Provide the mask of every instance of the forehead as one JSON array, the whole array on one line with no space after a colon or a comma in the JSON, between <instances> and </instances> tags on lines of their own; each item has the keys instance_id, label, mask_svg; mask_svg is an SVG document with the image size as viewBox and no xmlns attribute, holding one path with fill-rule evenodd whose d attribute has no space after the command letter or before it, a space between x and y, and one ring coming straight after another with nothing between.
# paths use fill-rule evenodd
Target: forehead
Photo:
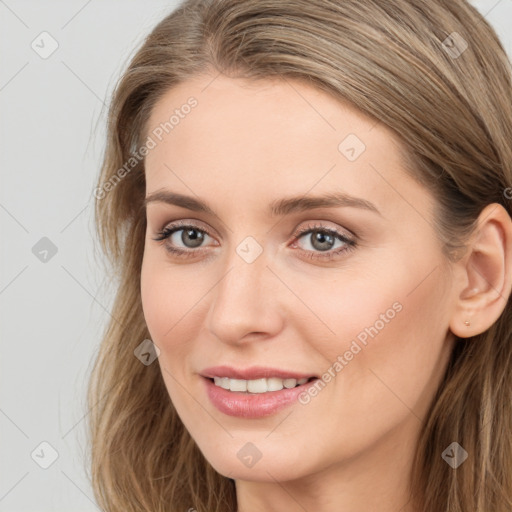
<instances>
[{"instance_id":1,"label":"forehead","mask_svg":"<svg viewBox=\"0 0 512 512\"><path fill-rule=\"evenodd\" d=\"M238 196L244 205L265 201L265 205L277 196L339 191L362 197L381 205L397 200L397 191L392 183L400 183L400 188L417 186L415 193L426 194L404 174L400 140L393 132L351 106L308 84L287 79L258 80L250 82L218 75L197 77L182 83L166 92L153 109L145 133L154 139L156 145L146 156L146 180L149 193L165 186L189 194L193 192L204 197L215 195L220 199L236 203L234 195Z\"/></svg>"},{"instance_id":2,"label":"forehead","mask_svg":"<svg viewBox=\"0 0 512 512\"><path fill-rule=\"evenodd\" d=\"M146 128L147 133L163 128L168 141L182 142L179 132L195 130L198 135L208 131L210 138L228 134L232 140L236 134L245 144L246 151L251 146L272 138L280 142L308 138L313 144L320 138L337 139L345 133L353 133L363 138L379 124L350 105L305 82L282 78L262 79L255 81L229 78L223 75L203 75L184 82L167 91L154 106ZM374 138L386 138L388 143L399 145L399 141L390 130L385 130L381 124L373 134ZM207 145L207 138L202 143ZM239 130L240 126L244 127L243 131Z\"/></svg>"}]
</instances>

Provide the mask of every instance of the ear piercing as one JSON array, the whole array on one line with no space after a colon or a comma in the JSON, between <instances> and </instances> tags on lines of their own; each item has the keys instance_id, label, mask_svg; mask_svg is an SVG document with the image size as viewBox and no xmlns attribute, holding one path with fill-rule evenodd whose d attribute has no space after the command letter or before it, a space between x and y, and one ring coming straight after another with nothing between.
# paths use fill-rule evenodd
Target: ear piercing
<instances>
[{"instance_id":1,"label":"ear piercing","mask_svg":"<svg viewBox=\"0 0 512 512\"><path fill-rule=\"evenodd\" d=\"M475 287L470 290L470 292L473 296L474 295L479 291L478 287ZM470 322L469 320L465 320L464 323L464 325L469 327L470 326Z\"/></svg>"}]
</instances>

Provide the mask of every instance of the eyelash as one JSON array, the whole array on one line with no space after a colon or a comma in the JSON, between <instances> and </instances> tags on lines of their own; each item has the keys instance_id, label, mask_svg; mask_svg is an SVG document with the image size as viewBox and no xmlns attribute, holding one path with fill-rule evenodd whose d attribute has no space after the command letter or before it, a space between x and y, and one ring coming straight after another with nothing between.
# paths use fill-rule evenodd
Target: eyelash
<instances>
[{"instance_id":1,"label":"eyelash","mask_svg":"<svg viewBox=\"0 0 512 512\"><path fill-rule=\"evenodd\" d=\"M316 232L332 235L346 245L334 251L323 252L299 249L302 253L307 253L307 258L325 261L331 261L336 256L345 252L352 251L357 246L356 241L347 237L343 234L334 229L325 227L321 225L315 225L299 229L294 235L294 243L303 236ZM178 231L189 229L196 230L213 238L213 236L208 230L186 222L178 221L156 233L155 241L165 241L173 234ZM182 258L192 257L205 249L190 249L186 250L166 245L166 250L172 254Z\"/></svg>"}]
</instances>

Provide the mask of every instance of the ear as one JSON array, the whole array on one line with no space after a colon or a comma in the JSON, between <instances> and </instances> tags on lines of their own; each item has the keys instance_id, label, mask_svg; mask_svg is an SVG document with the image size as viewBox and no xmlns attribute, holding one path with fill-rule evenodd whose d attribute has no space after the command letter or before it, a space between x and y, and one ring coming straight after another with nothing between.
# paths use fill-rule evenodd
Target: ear
<instances>
[{"instance_id":1,"label":"ear","mask_svg":"<svg viewBox=\"0 0 512 512\"><path fill-rule=\"evenodd\" d=\"M485 331L494 324L504 310L510 295L512 287L512 220L504 207L497 203L492 203L485 207L479 216L476 227L469 243L467 253L456 263L458 279L456 304L450 322L450 330L457 336L463 338L474 336Z\"/></svg>"}]
</instances>

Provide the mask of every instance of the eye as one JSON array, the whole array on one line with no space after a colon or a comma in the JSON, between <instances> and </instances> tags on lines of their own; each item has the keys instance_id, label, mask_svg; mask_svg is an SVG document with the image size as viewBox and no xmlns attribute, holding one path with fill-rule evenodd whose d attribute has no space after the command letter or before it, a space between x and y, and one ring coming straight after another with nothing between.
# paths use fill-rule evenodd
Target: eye
<instances>
[{"instance_id":1,"label":"eye","mask_svg":"<svg viewBox=\"0 0 512 512\"><path fill-rule=\"evenodd\" d=\"M355 248L356 244L355 240L332 228L328 228L321 225L316 225L312 227L310 226L300 229L295 235L295 239L298 240L304 239L306 243L300 246L304 253L310 253L305 256L311 259L317 259L330 260L337 255ZM291 246L296 246L295 242ZM338 242L338 246L336 248L336 242Z\"/></svg>"},{"instance_id":2,"label":"eye","mask_svg":"<svg viewBox=\"0 0 512 512\"><path fill-rule=\"evenodd\" d=\"M204 241L212 237L206 229L202 229L197 226L180 221L166 227L158 232L154 240L159 241L166 241L166 249L170 252L179 255L187 256L196 253L198 248L200 248ZM180 243L184 245L181 248Z\"/></svg>"},{"instance_id":3,"label":"eye","mask_svg":"<svg viewBox=\"0 0 512 512\"><path fill-rule=\"evenodd\" d=\"M356 245L356 240L335 229L319 225L311 225L298 230L294 235L294 240L290 247L299 245L300 251L306 258L327 261L344 252L354 249ZM205 251L204 242L210 238L214 240L212 236L208 230L183 221L177 221L158 232L154 240L159 241L165 241L165 247L168 252L178 257L184 258L196 256L201 252ZM296 244L301 239L305 240L306 244Z\"/></svg>"}]
</instances>

